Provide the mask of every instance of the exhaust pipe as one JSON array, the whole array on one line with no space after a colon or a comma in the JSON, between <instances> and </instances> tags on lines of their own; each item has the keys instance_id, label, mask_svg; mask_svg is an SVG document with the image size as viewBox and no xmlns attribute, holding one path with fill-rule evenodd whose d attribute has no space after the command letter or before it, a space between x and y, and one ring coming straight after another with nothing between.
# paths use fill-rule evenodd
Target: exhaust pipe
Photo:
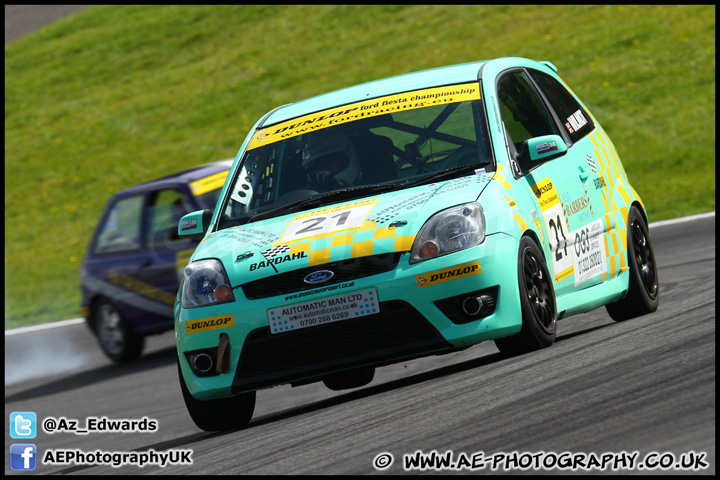
<instances>
[{"instance_id":1,"label":"exhaust pipe","mask_svg":"<svg viewBox=\"0 0 720 480\"><path fill-rule=\"evenodd\" d=\"M213 367L213 358L209 354L205 353L199 353L192 356L191 361L193 369L203 374L208 373Z\"/></svg>"},{"instance_id":2,"label":"exhaust pipe","mask_svg":"<svg viewBox=\"0 0 720 480\"><path fill-rule=\"evenodd\" d=\"M475 316L481 314L483 310L488 311L494 307L495 301L490 295L480 295L478 296L471 296L462 301L462 308L464 313L469 316Z\"/></svg>"}]
</instances>

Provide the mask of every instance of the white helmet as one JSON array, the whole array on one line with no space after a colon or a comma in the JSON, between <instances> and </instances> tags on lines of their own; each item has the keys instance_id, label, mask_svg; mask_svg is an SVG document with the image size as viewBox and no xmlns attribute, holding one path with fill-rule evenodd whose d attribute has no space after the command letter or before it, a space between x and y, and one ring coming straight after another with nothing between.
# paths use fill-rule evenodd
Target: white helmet
<instances>
[{"instance_id":1,"label":"white helmet","mask_svg":"<svg viewBox=\"0 0 720 480\"><path fill-rule=\"evenodd\" d=\"M322 130L311 135L303 150L302 157L302 166L312 183L326 183L328 177L333 178L340 186L350 186L358 177L361 171L358 155L349 136L343 131Z\"/></svg>"}]
</instances>

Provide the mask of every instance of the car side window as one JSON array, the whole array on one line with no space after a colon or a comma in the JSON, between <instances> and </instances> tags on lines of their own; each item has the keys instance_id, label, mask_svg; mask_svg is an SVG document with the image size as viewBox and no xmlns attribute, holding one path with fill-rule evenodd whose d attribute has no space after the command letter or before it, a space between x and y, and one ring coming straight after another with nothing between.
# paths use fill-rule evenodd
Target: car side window
<instances>
[{"instance_id":1,"label":"car side window","mask_svg":"<svg viewBox=\"0 0 720 480\"><path fill-rule=\"evenodd\" d=\"M113 253L136 250L140 248L140 222L143 200L143 196L134 196L119 200L112 207L104 222L99 229L99 234L93 250L95 254Z\"/></svg>"},{"instance_id":2,"label":"car side window","mask_svg":"<svg viewBox=\"0 0 720 480\"><path fill-rule=\"evenodd\" d=\"M525 171L527 165L527 156L524 150L524 143L531 138L559 133L550 113L538 93L525 73L521 71L514 71L503 76L498 83L498 95L502 120L518 154L518 160Z\"/></svg>"},{"instance_id":3,"label":"car side window","mask_svg":"<svg viewBox=\"0 0 720 480\"><path fill-rule=\"evenodd\" d=\"M594 124L591 118L580 104L565 86L549 75L538 71L531 71L531 75L545 96L566 129L572 142L575 143L594 129Z\"/></svg>"},{"instance_id":4,"label":"car side window","mask_svg":"<svg viewBox=\"0 0 720 480\"><path fill-rule=\"evenodd\" d=\"M191 211L190 204L186 196L180 190L174 189L166 189L154 192L150 196L148 206L146 210L146 227L145 231L146 243L149 247L158 246L180 240L176 233L177 229L177 225L183 215ZM169 231L172 227L174 231Z\"/></svg>"}]
</instances>

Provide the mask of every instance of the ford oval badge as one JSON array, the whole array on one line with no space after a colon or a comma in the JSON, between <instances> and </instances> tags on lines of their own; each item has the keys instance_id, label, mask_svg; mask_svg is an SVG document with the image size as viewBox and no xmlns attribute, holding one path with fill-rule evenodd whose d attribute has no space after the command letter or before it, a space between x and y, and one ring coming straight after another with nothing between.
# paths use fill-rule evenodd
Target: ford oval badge
<instances>
[{"instance_id":1,"label":"ford oval badge","mask_svg":"<svg viewBox=\"0 0 720 480\"><path fill-rule=\"evenodd\" d=\"M325 282L329 280L334 276L334 272L327 270L321 270L319 271L313 272L304 277L304 282L308 284L317 284Z\"/></svg>"}]
</instances>

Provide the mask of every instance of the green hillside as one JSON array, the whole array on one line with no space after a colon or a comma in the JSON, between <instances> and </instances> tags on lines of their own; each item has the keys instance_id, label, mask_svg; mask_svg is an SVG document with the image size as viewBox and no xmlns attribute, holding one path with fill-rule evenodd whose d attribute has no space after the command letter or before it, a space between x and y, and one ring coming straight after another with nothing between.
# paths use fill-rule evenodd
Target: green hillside
<instances>
[{"instance_id":1,"label":"green hillside","mask_svg":"<svg viewBox=\"0 0 720 480\"><path fill-rule=\"evenodd\" d=\"M79 316L79 267L87 244L107 198L119 189L199 163L233 157L254 122L269 109L333 89L411 71L502 56L519 56L551 61L612 137L634 186L645 202L652 221L715 210L715 6L292 6L97 6L82 11L5 46L5 328Z\"/></svg>"}]
</instances>

